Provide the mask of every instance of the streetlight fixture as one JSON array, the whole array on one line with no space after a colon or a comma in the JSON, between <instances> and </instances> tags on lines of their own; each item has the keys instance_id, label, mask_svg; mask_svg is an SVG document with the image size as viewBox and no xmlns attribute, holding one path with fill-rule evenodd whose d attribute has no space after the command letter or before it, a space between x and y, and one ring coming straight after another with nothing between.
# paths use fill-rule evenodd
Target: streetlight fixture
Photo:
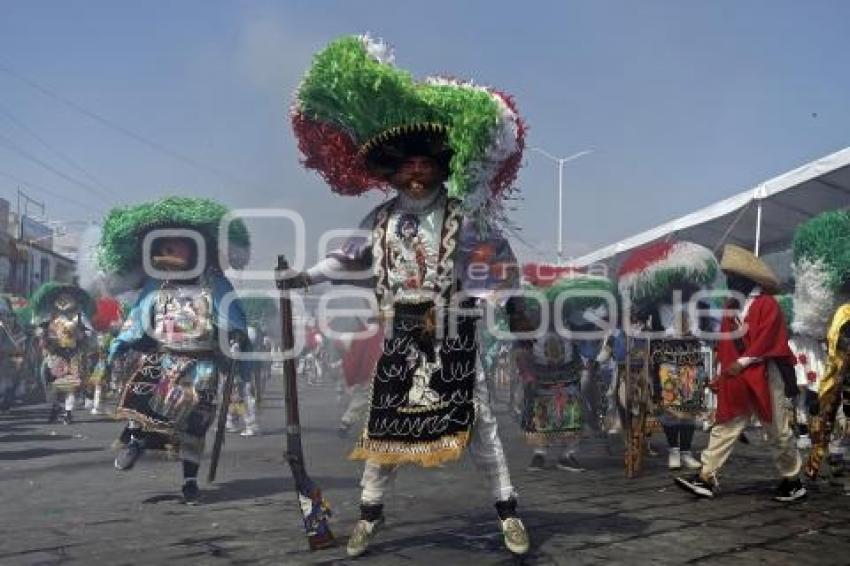
<instances>
[{"instance_id":1,"label":"streetlight fixture","mask_svg":"<svg viewBox=\"0 0 850 566\"><path fill-rule=\"evenodd\" d=\"M531 147L530 150L539 153L557 164L558 168L558 221L557 244L557 250L558 264L561 265L563 258L563 168L564 164L594 152L593 149L584 150L568 156L559 158L539 147Z\"/></svg>"}]
</instances>

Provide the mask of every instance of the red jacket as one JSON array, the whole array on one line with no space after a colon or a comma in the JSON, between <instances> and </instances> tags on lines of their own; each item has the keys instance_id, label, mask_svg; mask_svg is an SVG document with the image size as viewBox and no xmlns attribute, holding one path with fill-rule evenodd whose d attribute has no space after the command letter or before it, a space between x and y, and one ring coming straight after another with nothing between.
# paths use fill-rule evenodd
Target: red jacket
<instances>
[{"instance_id":1,"label":"red jacket","mask_svg":"<svg viewBox=\"0 0 850 566\"><path fill-rule=\"evenodd\" d=\"M759 358L763 361L751 364L735 377L724 376L719 379L718 392L718 405L715 422L722 423L739 416L749 416L753 411L764 424L772 421L772 406L765 361L770 358L783 359L791 365L795 365L796 359L788 344L787 328L781 309L772 295L762 294L754 298L744 320L748 331L742 338L745 350L739 352L733 339L721 339L716 346L717 359L722 370L726 370L738 359L747 357ZM725 334L733 331L738 327L734 317L725 317L721 325L721 332Z\"/></svg>"}]
</instances>

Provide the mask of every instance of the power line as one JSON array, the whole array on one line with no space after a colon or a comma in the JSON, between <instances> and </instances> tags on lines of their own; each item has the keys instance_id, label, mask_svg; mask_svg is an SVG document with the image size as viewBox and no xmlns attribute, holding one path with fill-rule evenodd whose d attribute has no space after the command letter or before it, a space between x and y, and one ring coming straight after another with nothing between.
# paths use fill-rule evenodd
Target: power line
<instances>
[{"instance_id":1,"label":"power line","mask_svg":"<svg viewBox=\"0 0 850 566\"><path fill-rule=\"evenodd\" d=\"M0 71L14 78L46 96L84 115L106 127L116 131L154 150L203 172L220 177L228 182L244 186L246 184L231 174L217 168L206 165L182 153L163 145L121 125L62 96L56 92L8 67L0 61Z\"/></svg>"},{"instance_id":2,"label":"power line","mask_svg":"<svg viewBox=\"0 0 850 566\"><path fill-rule=\"evenodd\" d=\"M32 129L28 127L25 123L14 115L6 105L0 103L0 113L3 113L9 121L28 134L61 159L84 175L90 180L104 190L109 191L109 188L104 185L100 180L84 167L68 156L56 148Z\"/></svg>"},{"instance_id":3,"label":"power line","mask_svg":"<svg viewBox=\"0 0 850 566\"><path fill-rule=\"evenodd\" d=\"M8 149L18 154L22 157L44 168L58 176L84 189L94 193L99 197L105 199L114 204L113 196L106 194L99 188L75 178L56 168L24 149L8 138L0 134L0 144L4 145Z\"/></svg>"},{"instance_id":4,"label":"power line","mask_svg":"<svg viewBox=\"0 0 850 566\"><path fill-rule=\"evenodd\" d=\"M90 213L92 209L92 203L85 203L72 198L38 184L32 183L17 176L0 170L0 175L30 188L38 190L53 197L75 205L85 209Z\"/></svg>"}]
</instances>

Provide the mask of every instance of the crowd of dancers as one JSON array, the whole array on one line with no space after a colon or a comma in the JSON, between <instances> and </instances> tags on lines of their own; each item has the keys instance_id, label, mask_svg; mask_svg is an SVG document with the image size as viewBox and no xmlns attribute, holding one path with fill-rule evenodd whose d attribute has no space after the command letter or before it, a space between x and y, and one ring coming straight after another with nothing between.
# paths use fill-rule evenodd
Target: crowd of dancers
<instances>
[{"instance_id":1,"label":"crowd of dancers","mask_svg":"<svg viewBox=\"0 0 850 566\"><path fill-rule=\"evenodd\" d=\"M337 39L316 55L296 93L290 118L304 166L318 173L337 195L353 196L375 188L394 192L360 221L358 231L308 270L275 272L279 286L290 293L355 283L374 292L374 309L343 336L325 337L310 329L301 373L316 383L332 364L351 395L337 427L342 437L357 431L349 458L363 460L359 515L346 547L352 558L365 553L384 523L384 495L402 466L439 467L468 453L483 476L507 550L521 556L530 548L493 404L494 382L508 389L511 409L530 447L528 470L582 472L581 441L594 433L623 435L626 475L643 474L653 432L664 432L669 468L691 470L673 481L694 496L714 499L719 493L721 471L734 448L757 423L769 442L777 472L776 499L787 503L806 496L803 476L816 479L825 460L836 475L843 469L843 404L850 347L850 262L838 248L850 234L850 214L835 210L802 224L794 241L793 290L761 257L727 244L720 255L692 242L669 240L638 249L619 261L616 272L543 265L519 266L508 242L513 228L505 202L512 193L525 146L525 126L510 95L469 82L432 76L420 82L394 65L390 47L368 35ZM49 420L71 424L80 397L90 397L92 413L100 413L105 396L115 396L114 416L122 421L114 467L126 473L148 451L165 450L177 455L182 469L182 496L188 505L201 501L198 477L208 432L227 393L234 392L225 428L249 436L258 435L257 402L272 369L246 354L276 349L260 326L252 324L226 273L247 265L251 240L246 225L221 204L208 199L173 196L114 209L103 219L97 253L99 274L88 290L76 284L47 283L30 298L27 309L1 303L0 409L9 409L33 379L47 392ZM707 444L697 451L695 431L709 429ZM339 352L330 358L318 353L324 341Z\"/></svg>"}]
</instances>

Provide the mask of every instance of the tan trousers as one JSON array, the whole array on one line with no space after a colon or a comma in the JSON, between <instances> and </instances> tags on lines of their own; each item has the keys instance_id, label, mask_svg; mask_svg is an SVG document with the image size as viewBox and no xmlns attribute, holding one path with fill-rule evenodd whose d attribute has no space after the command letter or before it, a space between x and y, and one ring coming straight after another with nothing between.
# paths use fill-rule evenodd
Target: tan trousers
<instances>
[{"instance_id":1,"label":"tan trousers","mask_svg":"<svg viewBox=\"0 0 850 566\"><path fill-rule=\"evenodd\" d=\"M783 382L777 366L772 362L768 362L768 374L773 416L772 422L764 425L771 446L776 467L782 478L796 478L800 471L802 461L790 425L791 413L789 400L785 397ZM702 466L701 475L705 478L716 476L730 455L739 436L745 429L750 420L750 416L740 416L728 421L714 426L711 431L708 446L701 454Z\"/></svg>"}]
</instances>

